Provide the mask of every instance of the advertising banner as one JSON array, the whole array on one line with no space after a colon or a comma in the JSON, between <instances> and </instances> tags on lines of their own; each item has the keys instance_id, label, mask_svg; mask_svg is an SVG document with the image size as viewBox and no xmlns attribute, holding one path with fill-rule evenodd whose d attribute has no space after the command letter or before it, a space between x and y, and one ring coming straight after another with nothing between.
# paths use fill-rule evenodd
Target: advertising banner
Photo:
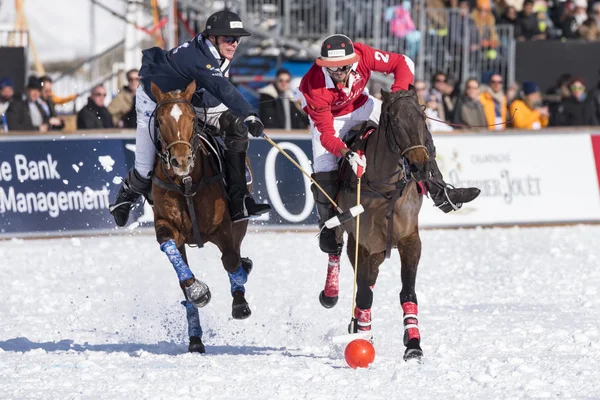
<instances>
[{"instance_id":1,"label":"advertising banner","mask_svg":"<svg viewBox=\"0 0 600 400\"><path fill-rule=\"evenodd\" d=\"M430 199L424 199L420 217L420 227L453 227L487 225L554 223L600 221L600 160L600 137L585 133L551 134L539 133L501 134L440 135L435 138L438 162L447 182L458 187L475 186L483 190L478 199L458 211L445 214L435 207ZM105 233L152 226L152 208L147 204L134 210L129 227L116 229L107 205L113 202L122 180L134 162L135 140L133 133L101 135L74 135L20 136L0 138L0 236L7 237ZM253 193L257 201L266 201L272 205L274 211L250 222L255 227L315 229L317 220L309 179L265 140L252 139L249 154L253 170ZM271 134L272 138L298 162L307 172L311 173L311 142L308 135Z\"/></svg>"},{"instance_id":2,"label":"advertising banner","mask_svg":"<svg viewBox=\"0 0 600 400\"><path fill-rule=\"evenodd\" d=\"M56 234L110 229L115 225L108 213L108 206L122 177L126 172L127 165L132 165L134 157L134 139L124 139L116 135L89 136L85 138L74 136L64 136L4 138L0 143L0 234L7 235L24 236L33 233L45 233Z\"/></svg>"},{"instance_id":3,"label":"advertising banner","mask_svg":"<svg viewBox=\"0 0 600 400\"><path fill-rule=\"evenodd\" d=\"M590 135L577 133L564 135L536 133L517 135L452 135L436 137L437 159L441 170L447 182L457 187L475 186L482 190L481 196L471 203L465 204L460 211L443 215L426 200L423 204L420 216L421 226L464 226L527 223L531 224L588 221L600 221L600 200L593 152L590 143Z\"/></svg>"}]
</instances>

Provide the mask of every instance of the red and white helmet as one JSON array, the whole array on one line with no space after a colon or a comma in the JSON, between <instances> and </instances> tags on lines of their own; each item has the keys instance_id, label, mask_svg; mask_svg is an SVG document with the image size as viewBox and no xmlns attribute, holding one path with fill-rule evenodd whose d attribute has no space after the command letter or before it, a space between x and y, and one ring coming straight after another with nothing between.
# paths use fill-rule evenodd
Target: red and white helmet
<instances>
[{"instance_id":1,"label":"red and white helmet","mask_svg":"<svg viewBox=\"0 0 600 400\"><path fill-rule=\"evenodd\" d=\"M321 55L317 58L316 63L318 66L325 67L341 67L355 63L359 60L359 56L355 52L353 43L347 36L340 34L335 34L325 39L321 47Z\"/></svg>"}]
</instances>

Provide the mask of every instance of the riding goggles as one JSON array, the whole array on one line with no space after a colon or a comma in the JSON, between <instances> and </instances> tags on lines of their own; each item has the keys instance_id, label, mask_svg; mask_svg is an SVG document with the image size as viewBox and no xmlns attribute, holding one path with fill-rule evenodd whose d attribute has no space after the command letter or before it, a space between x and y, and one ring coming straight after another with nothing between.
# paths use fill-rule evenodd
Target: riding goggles
<instances>
[{"instance_id":1,"label":"riding goggles","mask_svg":"<svg viewBox=\"0 0 600 400\"><path fill-rule=\"evenodd\" d=\"M240 43L241 39L241 37L239 36L223 36L223 41L228 44L232 44L235 42Z\"/></svg>"},{"instance_id":2,"label":"riding goggles","mask_svg":"<svg viewBox=\"0 0 600 400\"><path fill-rule=\"evenodd\" d=\"M330 72L345 72L351 69L352 68L352 64L348 65L340 67L327 67L327 70Z\"/></svg>"}]
</instances>

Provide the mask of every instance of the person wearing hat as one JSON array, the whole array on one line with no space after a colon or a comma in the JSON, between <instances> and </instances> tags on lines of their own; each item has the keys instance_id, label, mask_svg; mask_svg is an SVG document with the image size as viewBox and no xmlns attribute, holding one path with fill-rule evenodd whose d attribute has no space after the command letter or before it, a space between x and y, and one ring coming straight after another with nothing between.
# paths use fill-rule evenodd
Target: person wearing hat
<instances>
[{"instance_id":1,"label":"person wearing hat","mask_svg":"<svg viewBox=\"0 0 600 400\"><path fill-rule=\"evenodd\" d=\"M124 180L110 211L119 227L126 225L131 210L142 195L148 198L152 187L151 178L155 160L155 146L149 134L149 129L154 130L150 117L155 110L156 101L151 91L152 82L163 92L185 89L191 81L195 80L197 89L192 101L199 119L224 132L226 145L225 158L227 173L226 179L230 198L229 205L232 221L236 222L268 212L271 207L267 204L256 203L248 192L245 173L246 153L249 145L248 132L258 138L263 132L264 126L253 108L228 79L230 63L242 38L251 34L244 29L240 16L226 9L211 15L207 20L205 30L189 41L176 48L167 51L154 47L143 51L142 66L139 72L140 84L136 92L137 121L135 165ZM234 128L239 118L247 128L247 132L240 132Z\"/></svg>"},{"instance_id":2,"label":"person wearing hat","mask_svg":"<svg viewBox=\"0 0 600 400\"><path fill-rule=\"evenodd\" d=\"M6 111L6 120L9 131L32 131L47 132L49 128L49 119L39 102L42 86L40 80L34 76L30 76L26 88L26 94L24 99L16 99L12 101Z\"/></svg>"},{"instance_id":3,"label":"person wearing hat","mask_svg":"<svg viewBox=\"0 0 600 400\"><path fill-rule=\"evenodd\" d=\"M522 85L522 91L523 95L521 99L514 100L509 107L509 112L513 119L513 127L521 129L537 130L549 125L549 112L548 107L543 106L539 88L536 83L529 81L525 81Z\"/></svg>"},{"instance_id":4,"label":"person wearing hat","mask_svg":"<svg viewBox=\"0 0 600 400\"><path fill-rule=\"evenodd\" d=\"M338 189L337 163L340 157L345 157L356 174L359 167L366 168L366 160L364 155L359 155L348 149L343 141L351 127L368 120L379 123L382 102L369 94L364 90L373 71L394 74L392 92L409 90L412 85L414 77L414 62L405 55L378 50L361 43L353 43L346 35L336 34L325 39L321 47L321 52L315 63L303 78L299 89L303 106L310 119L313 150L313 178L332 197L336 196ZM458 189L450 187L444 182L435 160L435 150L431 136L428 141L430 146L432 178L427 181L426 185L436 206L446 212L460 208L463 204L476 198L480 192L478 188ZM322 226L335 214L335 209L319 191L313 190L321 229L319 243L322 251L329 254L340 254L341 246L337 241L335 231Z\"/></svg>"}]
</instances>

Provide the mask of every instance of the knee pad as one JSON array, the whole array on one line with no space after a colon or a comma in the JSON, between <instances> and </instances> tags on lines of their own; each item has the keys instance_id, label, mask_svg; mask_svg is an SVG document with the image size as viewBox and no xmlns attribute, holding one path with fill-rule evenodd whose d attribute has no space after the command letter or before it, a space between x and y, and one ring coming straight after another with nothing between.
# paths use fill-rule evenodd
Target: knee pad
<instances>
[{"instance_id":1,"label":"knee pad","mask_svg":"<svg viewBox=\"0 0 600 400\"><path fill-rule=\"evenodd\" d=\"M223 112L219 118L219 123L220 129L224 132L231 128L236 124L238 119L231 111L227 110L228 111ZM242 123L243 125L243 120Z\"/></svg>"},{"instance_id":2,"label":"knee pad","mask_svg":"<svg viewBox=\"0 0 600 400\"><path fill-rule=\"evenodd\" d=\"M226 150L234 152L243 153L247 152L247 151L249 147L249 140L246 136L246 138L241 140L231 138L227 136L225 138L225 142Z\"/></svg>"},{"instance_id":3,"label":"knee pad","mask_svg":"<svg viewBox=\"0 0 600 400\"><path fill-rule=\"evenodd\" d=\"M339 181L338 170L333 170L335 171L321 172L312 174L312 177L331 198L335 199L338 193L339 187ZM330 204L330 203L326 196L313 184L311 186L311 190L313 194L315 202L323 204Z\"/></svg>"},{"instance_id":4,"label":"knee pad","mask_svg":"<svg viewBox=\"0 0 600 400\"><path fill-rule=\"evenodd\" d=\"M230 110L226 111L220 116L219 121L221 131L224 135L225 139L225 143L227 150L235 152L247 152L249 145L248 132L241 118L235 116Z\"/></svg>"}]
</instances>

